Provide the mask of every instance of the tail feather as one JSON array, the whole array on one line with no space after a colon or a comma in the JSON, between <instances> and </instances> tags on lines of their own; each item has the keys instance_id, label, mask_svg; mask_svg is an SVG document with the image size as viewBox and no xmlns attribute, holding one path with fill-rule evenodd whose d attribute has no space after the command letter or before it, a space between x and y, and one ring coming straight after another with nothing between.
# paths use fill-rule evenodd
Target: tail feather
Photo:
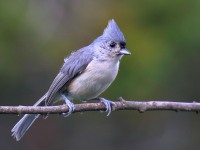
<instances>
[{"instance_id":1,"label":"tail feather","mask_svg":"<svg viewBox=\"0 0 200 150\"><path fill-rule=\"evenodd\" d=\"M13 132L12 136L15 138L16 138L17 141L19 141L30 127L39 116L39 114L26 114L26 116L25 114L21 120L20 118L20 121L15 125L11 131L12 132Z\"/></svg>"},{"instance_id":2,"label":"tail feather","mask_svg":"<svg viewBox=\"0 0 200 150\"><path fill-rule=\"evenodd\" d=\"M11 131L12 132L12 136L18 141L23 137L26 132L31 126L40 115L41 114L27 114L23 116L13 128ZM38 106L45 105L43 104L46 98L46 95L48 94L46 94L38 100L34 105L34 106Z\"/></svg>"}]
</instances>

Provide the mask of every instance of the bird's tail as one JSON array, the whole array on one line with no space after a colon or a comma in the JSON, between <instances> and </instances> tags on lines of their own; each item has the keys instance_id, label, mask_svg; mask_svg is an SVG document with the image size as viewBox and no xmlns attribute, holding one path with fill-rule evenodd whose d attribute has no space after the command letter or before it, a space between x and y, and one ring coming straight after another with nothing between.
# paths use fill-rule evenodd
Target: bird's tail
<instances>
[{"instance_id":1,"label":"bird's tail","mask_svg":"<svg viewBox=\"0 0 200 150\"><path fill-rule=\"evenodd\" d=\"M15 138L16 138L17 141L19 141L30 127L34 122L40 115L41 114L25 114L12 129L11 132L12 132L12 136ZM39 106L44 105L44 104L46 97L47 94L46 94L38 100L33 106Z\"/></svg>"}]
</instances>

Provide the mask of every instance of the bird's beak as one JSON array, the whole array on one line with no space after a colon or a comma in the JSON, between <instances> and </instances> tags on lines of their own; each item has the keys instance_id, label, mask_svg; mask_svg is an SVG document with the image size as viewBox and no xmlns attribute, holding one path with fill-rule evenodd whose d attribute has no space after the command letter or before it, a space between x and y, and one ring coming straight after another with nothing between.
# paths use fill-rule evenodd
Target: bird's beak
<instances>
[{"instance_id":1,"label":"bird's beak","mask_svg":"<svg viewBox=\"0 0 200 150\"><path fill-rule=\"evenodd\" d=\"M124 48L120 50L119 54L126 55L130 55L132 53L129 51L125 48Z\"/></svg>"}]
</instances>

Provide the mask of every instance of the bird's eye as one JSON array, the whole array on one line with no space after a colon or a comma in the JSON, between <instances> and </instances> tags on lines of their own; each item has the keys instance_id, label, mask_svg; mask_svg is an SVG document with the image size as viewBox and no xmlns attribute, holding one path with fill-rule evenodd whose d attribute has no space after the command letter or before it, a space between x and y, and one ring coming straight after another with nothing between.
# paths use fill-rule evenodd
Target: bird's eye
<instances>
[{"instance_id":1,"label":"bird's eye","mask_svg":"<svg viewBox=\"0 0 200 150\"><path fill-rule=\"evenodd\" d=\"M113 48L116 46L116 43L112 41L110 44L110 47Z\"/></svg>"}]
</instances>

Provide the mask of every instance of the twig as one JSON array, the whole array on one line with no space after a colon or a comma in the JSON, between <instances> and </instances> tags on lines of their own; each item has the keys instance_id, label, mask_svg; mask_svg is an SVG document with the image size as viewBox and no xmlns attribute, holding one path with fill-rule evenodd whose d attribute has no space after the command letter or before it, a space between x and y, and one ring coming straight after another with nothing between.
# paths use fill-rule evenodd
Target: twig
<instances>
[{"instance_id":1,"label":"twig","mask_svg":"<svg viewBox=\"0 0 200 150\"><path fill-rule=\"evenodd\" d=\"M161 110L180 111L190 111L197 112L197 114L200 110L200 103L194 102L180 102L160 101L145 101L147 102L141 101L126 101L120 97L119 101L115 102L115 107L113 104L112 109L113 111L126 110L136 110L140 112L150 111L155 110ZM60 105L58 106L9 106L0 106L0 114L48 114L56 114L65 113L69 110L67 105ZM106 110L105 105L102 103L82 103L80 104L76 104L75 106L75 110L73 113L79 112L90 111L95 111Z\"/></svg>"}]
</instances>

